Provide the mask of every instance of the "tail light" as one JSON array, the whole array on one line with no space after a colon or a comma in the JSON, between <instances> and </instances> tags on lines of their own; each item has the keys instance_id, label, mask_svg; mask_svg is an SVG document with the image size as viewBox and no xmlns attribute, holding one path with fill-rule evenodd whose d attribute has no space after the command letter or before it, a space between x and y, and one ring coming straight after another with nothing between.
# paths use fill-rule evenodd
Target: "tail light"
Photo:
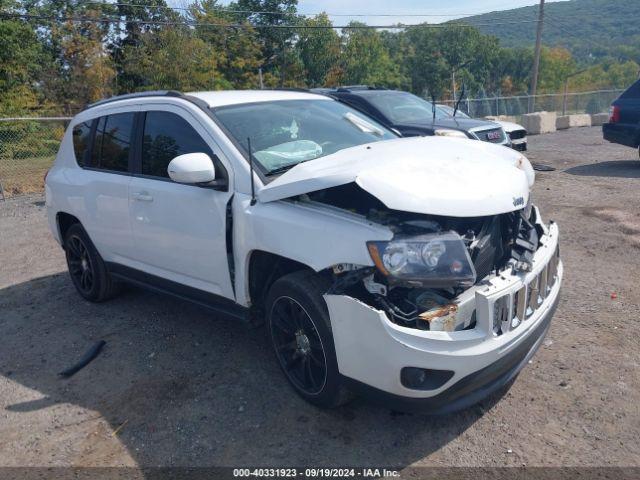
<instances>
[{"instance_id":1,"label":"tail light","mask_svg":"<svg viewBox=\"0 0 640 480\"><path fill-rule=\"evenodd\" d=\"M610 117L609 119L609 123L616 123L620 121L620 107L616 105L611 105L609 113Z\"/></svg>"},{"instance_id":2,"label":"tail light","mask_svg":"<svg viewBox=\"0 0 640 480\"><path fill-rule=\"evenodd\" d=\"M46 184L46 180L49 172L49 170L48 168L44 175L43 179L43 183Z\"/></svg>"}]
</instances>

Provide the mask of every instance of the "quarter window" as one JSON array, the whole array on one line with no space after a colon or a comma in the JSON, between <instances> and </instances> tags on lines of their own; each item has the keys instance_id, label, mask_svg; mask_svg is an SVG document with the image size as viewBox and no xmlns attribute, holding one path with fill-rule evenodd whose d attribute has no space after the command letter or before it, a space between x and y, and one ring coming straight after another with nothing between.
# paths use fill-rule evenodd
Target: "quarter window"
<instances>
[{"instance_id":1,"label":"quarter window","mask_svg":"<svg viewBox=\"0 0 640 480\"><path fill-rule=\"evenodd\" d=\"M100 169L119 172L127 172L131 147L131 139L132 131L135 115L134 113L122 113L101 117L98 122L92 153L92 167Z\"/></svg>"},{"instance_id":2,"label":"quarter window","mask_svg":"<svg viewBox=\"0 0 640 480\"><path fill-rule=\"evenodd\" d=\"M74 126L72 132L74 151L77 163L81 166L85 165L88 159L86 158L90 142L92 121L88 121Z\"/></svg>"},{"instance_id":3,"label":"quarter window","mask_svg":"<svg viewBox=\"0 0 640 480\"><path fill-rule=\"evenodd\" d=\"M169 112L157 111L150 111L146 113L142 150L142 174L152 176L168 178L167 167L171 160L179 155L190 153L205 153L214 158L213 152L206 143L188 122L178 115Z\"/></svg>"}]
</instances>

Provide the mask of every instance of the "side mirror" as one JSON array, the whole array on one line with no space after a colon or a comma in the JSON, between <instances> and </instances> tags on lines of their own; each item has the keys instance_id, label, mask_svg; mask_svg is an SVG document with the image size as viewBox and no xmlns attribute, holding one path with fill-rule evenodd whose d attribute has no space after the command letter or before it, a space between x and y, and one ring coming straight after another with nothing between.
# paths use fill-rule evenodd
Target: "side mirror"
<instances>
[{"instance_id":1,"label":"side mirror","mask_svg":"<svg viewBox=\"0 0 640 480\"><path fill-rule=\"evenodd\" d=\"M169 177L175 182L189 184L206 184L214 181L216 177L215 173L215 169L212 161L208 154L204 153L190 153L175 157L169 164L167 169Z\"/></svg>"}]
</instances>

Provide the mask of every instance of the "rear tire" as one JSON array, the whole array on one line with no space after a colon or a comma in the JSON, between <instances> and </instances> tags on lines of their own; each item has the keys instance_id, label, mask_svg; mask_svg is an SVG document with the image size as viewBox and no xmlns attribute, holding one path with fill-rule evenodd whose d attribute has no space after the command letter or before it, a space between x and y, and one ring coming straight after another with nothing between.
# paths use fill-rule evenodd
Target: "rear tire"
<instances>
[{"instance_id":1,"label":"rear tire","mask_svg":"<svg viewBox=\"0 0 640 480\"><path fill-rule=\"evenodd\" d=\"M69 228L65 235L64 246L68 268L72 281L78 292L84 298L92 302L102 302L114 296L117 292L118 285L111 277L102 259L82 226L77 223Z\"/></svg>"},{"instance_id":2,"label":"rear tire","mask_svg":"<svg viewBox=\"0 0 640 480\"><path fill-rule=\"evenodd\" d=\"M329 282L312 271L299 271L284 276L276 281L272 286L267 297L266 306L268 331L277 361L289 382L298 394L307 401L317 406L325 408L333 408L345 403L351 399L351 395L341 382L329 316L323 296L329 286Z\"/></svg>"}]
</instances>

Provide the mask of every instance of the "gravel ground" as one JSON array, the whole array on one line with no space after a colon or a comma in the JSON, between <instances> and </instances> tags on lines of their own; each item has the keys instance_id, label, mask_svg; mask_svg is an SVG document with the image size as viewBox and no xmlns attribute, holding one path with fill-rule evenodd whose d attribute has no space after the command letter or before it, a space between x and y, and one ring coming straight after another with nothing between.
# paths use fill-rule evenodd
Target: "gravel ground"
<instances>
[{"instance_id":1,"label":"gravel ground","mask_svg":"<svg viewBox=\"0 0 640 480\"><path fill-rule=\"evenodd\" d=\"M65 272L64 256L47 231L42 198L30 196L0 203L0 466L128 466L295 465L407 466L411 465L466 466L640 466L639 304L640 253L640 164L636 151L603 142L600 128L581 128L530 138L530 159L557 167L557 171L540 173L533 194L545 218L559 222L565 271L562 299L545 344L509 389L466 411L438 418L397 414L359 399L335 411L321 411L306 404L290 390L268 347L263 329L250 329L183 302L134 289L105 304L96 305L83 301L75 292ZM76 361L88 347L101 338L108 344L96 360L69 380L60 380L55 374Z\"/></svg>"}]
</instances>

